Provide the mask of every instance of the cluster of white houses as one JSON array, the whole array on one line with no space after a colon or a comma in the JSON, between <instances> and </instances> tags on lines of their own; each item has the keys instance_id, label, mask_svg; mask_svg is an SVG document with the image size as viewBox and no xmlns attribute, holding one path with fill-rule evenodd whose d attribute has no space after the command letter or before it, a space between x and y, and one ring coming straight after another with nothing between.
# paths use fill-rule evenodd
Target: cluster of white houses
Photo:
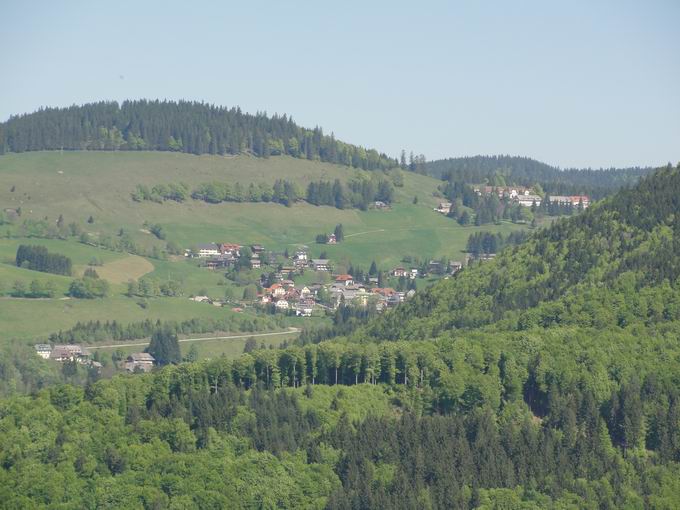
<instances>
[{"instance_id":1,"label":"cluster of white houses","mask_svg":"<svg viewBox=\"0 0 680 510\"><path fill-rule=\"evenodd\" d=\"M453 261L449 261L448 265L444 262L436 260L430 260L425 267L425 272L430 275L435 275L439 276L446 275L452 275L459 271L463 266L463 262ZM414 279L421 276L421 270L417 268L407 268L400 266L393 269L390 274L395 277L400 278Z\"/></svg>"},{"instance_id":2,"label":"cluster of white houses","mask_svg":"<svg viewBox=\"0 0 680 510\"><path fill-rule=\"evenodd\" d=\"M77 344L36 344L34 347L37 355L45 359L61 362L73 361L99 369L102 369L102 364L92 359L89 350ZM154 357L148 353L134 353L129 355L123 364L123 367L130 372L140 371L147 372L151 370L155 363Z\"/></svg>"},{"instance_id":3,"label":"cluster of white houses","mask_svg":"<svg viewBox=\"0 0 680 510\"><path fill-rule=\"evenodd\" d=\"M500 200L506 199L525 207L540 206L544 198L532 192L530 188L519 186L479 186L472 189L480 196L488 196L496 194ZM567 196L556 195L552 196L546 196L551 203L587 208L590 203L588 195L575 195ZM438 207L433 210L442 214L449 214L452 206L452 202L440 202Z\"/></svg>"}]
</instances>

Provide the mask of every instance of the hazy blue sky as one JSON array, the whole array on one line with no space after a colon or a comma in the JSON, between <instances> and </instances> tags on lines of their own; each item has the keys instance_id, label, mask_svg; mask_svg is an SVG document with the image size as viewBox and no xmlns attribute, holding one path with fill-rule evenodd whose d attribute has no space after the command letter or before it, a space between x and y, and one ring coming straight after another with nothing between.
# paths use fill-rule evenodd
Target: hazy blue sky
<instances>
[{"instance_id":1,"label":"hazy blue sky","mask_svg":"<svg viewBox=\"0 0 680 510\"><path fill-rule=\"evenodd\" d=\"M385 2L257 1L230 2L48 1L3 1L0 10L0 120L44 106L61 106L104 99L147 98L194 99L256 111L289 113L303 126L319 125L345 141L367 145L396 156L402 147L432 159L449 156L504 153L526 155L560 166L656 165L680 159L680 1L565 1L560 4L545 1Z\"/></svg>"}]
</instances>

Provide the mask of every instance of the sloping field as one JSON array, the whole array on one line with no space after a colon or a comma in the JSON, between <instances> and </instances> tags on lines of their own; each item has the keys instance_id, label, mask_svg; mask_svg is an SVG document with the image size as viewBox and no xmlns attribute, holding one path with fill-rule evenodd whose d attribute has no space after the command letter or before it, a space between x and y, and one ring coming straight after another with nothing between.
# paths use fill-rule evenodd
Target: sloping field
<instances>
[{"instance_id":1,"label":"sloping field","mask_svg":"<svg viewBox=\"0 0 680 510\"><path fill-rule=\"evenodd\" d=\"M142 257L134 255L130 255L123 258L108 262L101 266L95 268L100 278L105 279L112 283L124 283L131 279L136 280L148 273L154 271L154 265L148 260ZM85 267L79 266L80 272L84 271Z\"/></svg>"},{"instance_id":2,"label":"sloping field","mask_svg":"<svg viewBox=\"0 0 680 510\"><path fill-rule=\"evenodd\" d=\"M168 240L187 248L202 242L223 241L243 244L260 243L271 249L282 251L303 244L311 246L313 256L326 251L330 257L365 266L375 259L384 269L399 263L404 255L416 255L421 258L442 257L458 260L470 233L478 229L463 226L432 211L439 199L433 196L439 180L403 171L404 186L396 189L397 203L389 210L360 211L299 203L291 207L270 203L234 203L212 204L191 200L181 203L134 202L130 195L138 184L176 183L183 182L191 187L211 180L245 184L290 179L304 189L309 181L323 179L348 179L363 172L347 167L286 157L262 159L245 156L227 157L205 155L201 156L161 152L91 152L40 152L0 156L0 202L7 208L22 208L21 222L26 219L55 221L61 213L66 223L74 222L94 236L117 236L122 229L142 247L166 245L142 228L145 222L161 224ZM340 245L327 247L313 244L316 234L330 231L342 222L347 239ZM479 230L505 232L522 227L505 224L483 226ZM117 277L113 269L112 281L127 281L123 270ZM0 247L0 256L13 257L12 250ZM136 271L129 261L118 267ZM123 258L120 253L103 260L107 265L111 258ZM74 265L87 262L74 259ZM91 215L94 223L86 222Z\"/></svg>"}]
</instances>

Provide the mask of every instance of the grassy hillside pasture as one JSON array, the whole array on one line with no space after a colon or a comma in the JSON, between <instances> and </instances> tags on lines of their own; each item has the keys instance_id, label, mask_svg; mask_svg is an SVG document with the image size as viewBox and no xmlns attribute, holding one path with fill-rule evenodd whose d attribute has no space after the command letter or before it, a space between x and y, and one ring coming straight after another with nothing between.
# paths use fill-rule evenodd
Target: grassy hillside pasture
<instances>
[{"instance_id":1,"label":"grassy hillside pasture","mask_svg":"<svg viewBox=\"0 0 680 510\"><path fill-rule=\"evenodd\" d=\"M0 325L2 325L2 338L32 339L72 327L78 322L116 320L124 324L149 319L157 319L179 321L194 318L210 317L217 318L236 313L226 308L219 308L203 303L197 303L185 298L158 298L148 299L146 309L139 306L135 300L120 296L115 296L104 299L83 300L77 299L52 300L0 299Z\"/></svg>"},{"instance_id":2,"label":"grassy hillside pasture","mask_svg":"<svg viewBox=\"0 0 680 510\"><path fill-rule=\"evenodd\" d=\"M75 266L86 266L92 259L96 259L106 264L125 258L128 254L113 252L70 240L27 238L21 238L19 239L0 239L0 262L8 264L14 264L18 245L37 245L46 247L50 253L57 253L69 257Z\"/></svg>"},{"instance_id":3,"label":"grassy hillside pasture","mask_svg":"<svg viewBox=\"0 0 680 510\"><path fill-rule=\"evenodd\" d=\"M133 202L130 195L138 184L185 183L191 186L215 180L233 183L273 182L278 178L292 180L304 189L310 181L322 179L348 179L362 172L348 167L283 157L268 158L204 156L155 152L38 152L0 156L0 203L3 209L22 209L17 223L0 225L0 233L19 231L16 225L28 219L55 222L61 213L66 224L74 222L93 236L116 236L122 227L141 247L166 246L147 231L144 222L161 224L168 240L187 248L201 242L220 241L244 244L259 243L279 252L306 244L315 258L325 251L339 269L351 264L367 268L374 259L383 270L398 265L406 254L422 259L441 257L460 260L469 234L480 230L505 232L523 227L509 223L465 228L433 211L439 200L433 196L438 180L403 171L404 186L396 189L397 201L390 210L346 210L300 203L288 208L272 203L225 203L216 205L192 200L182 203ZM223 298L226 292L239 299L244 291L225 279L221 271L210 272L180 257L162 261L99 249L76 240L0 239L0 281L7 292L16 280L54 280L58 295L54 300L1 299L0 304L0 325L5 336L29 339L73 326L79 320L116 320L125 323L147 318L178 319L226 314L227 310L191 302L185 298L150 299L146 310L124 295L127 281L145 275L161 280L170 279L180 282L185 296L205 293L214 298ZM111 296L101 301L61 300L72 279L12 267L19 244L37 244L73 259L75 277L81 274L93 258L104 264L96 267L98 274L112 283ZM345 242L334 246L314 244L317 233L330 233L339 222L344 226ZM319 278L311 272L303 277L309 284Z\"/></svg>"},{"instance_id":4,"label":"grassy hillside pasture","mask_svg":"<svg viewBox=\"0 0 680 510\"><path fill-rule=\"evenodd\" d=\"M104 264L95 268L100 278L105 279L112 283L125 283L131 279L137 280L146 274L154 271L154 266L149 260L139 256L133 255L129 255L124 257ZM86 267L78 266L79 274L84 271Z\"/></svg>"},{"instance_id":5,"label":"grassy hillside pasture","mask_svg":"<svg viewBox=\"0 0 680 510\"><path fill-rule=\"evenodd\" d=\"M217 180L247 184L251 182L272 182L278 178L293 180L304 189L309 181L321 179L347 179L362 172L346 167L285 157L262 159L247 157L194 156L183 154L152 152L40 152L0 156L0 202L7 208L22 208L22 219L42 219L46 216L54 222L61 213L67 223L74 221L93 235L116 235L122 227L142 246L165 245L142 228L145 221L162 224L168 238L186 247L202 242L223 240L229 242L264 244L268 248L281 250L301 244L312 245L317 233L330 232L338 222L345 226L346 244L328 248L329 256L352 259L353 264L368 265L374 259L386 267L397 264L403 255L418 255L422 258L445 256L455 260L460 258L468 236L475 229L461 227L451 220L431 211L438 201L432 194L439 182L429 177L404 172L404 188L397 188L398 203L389 211L340 210L330 207L299 204L289 208L276 204L228 203L216 205L190 200L183 204L171 203L133 202L130 196L137 184L153 185L159 183L184 182L191 187L200 183ZM507 232L517 225L484 226L482 230ZM93 225L85 222L90 215L95 219ZM325 248L313 247L316 256ZM418 205L412 204L413 196L418 196Z\"/></svg>"},{"instance_id":6,"label":"grassy hillside pasture","mask_svg":"<svg viewBox=\"0 0 680 510\"><path fill-rule=\"evenodd\" d=\"M55 299L63 297L67 292L72 279L70 277L46 273L19 268L13 265L0 263L0 295L7 295L12 291L12 287L16 281L20 281L24 283L27 288L34 279L44 285L49 282L53 283L55 294ZM4 308L4 301L0 301L0 309ZM1 299L15 299L7 297Z\"/></svg>"}]
</instances>

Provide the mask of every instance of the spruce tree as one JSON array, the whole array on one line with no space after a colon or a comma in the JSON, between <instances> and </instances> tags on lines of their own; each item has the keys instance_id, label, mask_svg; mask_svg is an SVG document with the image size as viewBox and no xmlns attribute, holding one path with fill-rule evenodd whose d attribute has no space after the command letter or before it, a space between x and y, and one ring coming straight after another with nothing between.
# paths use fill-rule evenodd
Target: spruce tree
<instances>
[{"instance_id":1,"label":"spruce tree","mask_svg":"<svg viewBox=\"0 0 680 510\"><path fill-rule=\"evenodd\" d=\"M155 330L151 337L151 341L146 351L154 357L159 365L174 364L181 362L181 354L177 335L173 329L166 325L163 325Z\"/></svg>"}]
</instances>

